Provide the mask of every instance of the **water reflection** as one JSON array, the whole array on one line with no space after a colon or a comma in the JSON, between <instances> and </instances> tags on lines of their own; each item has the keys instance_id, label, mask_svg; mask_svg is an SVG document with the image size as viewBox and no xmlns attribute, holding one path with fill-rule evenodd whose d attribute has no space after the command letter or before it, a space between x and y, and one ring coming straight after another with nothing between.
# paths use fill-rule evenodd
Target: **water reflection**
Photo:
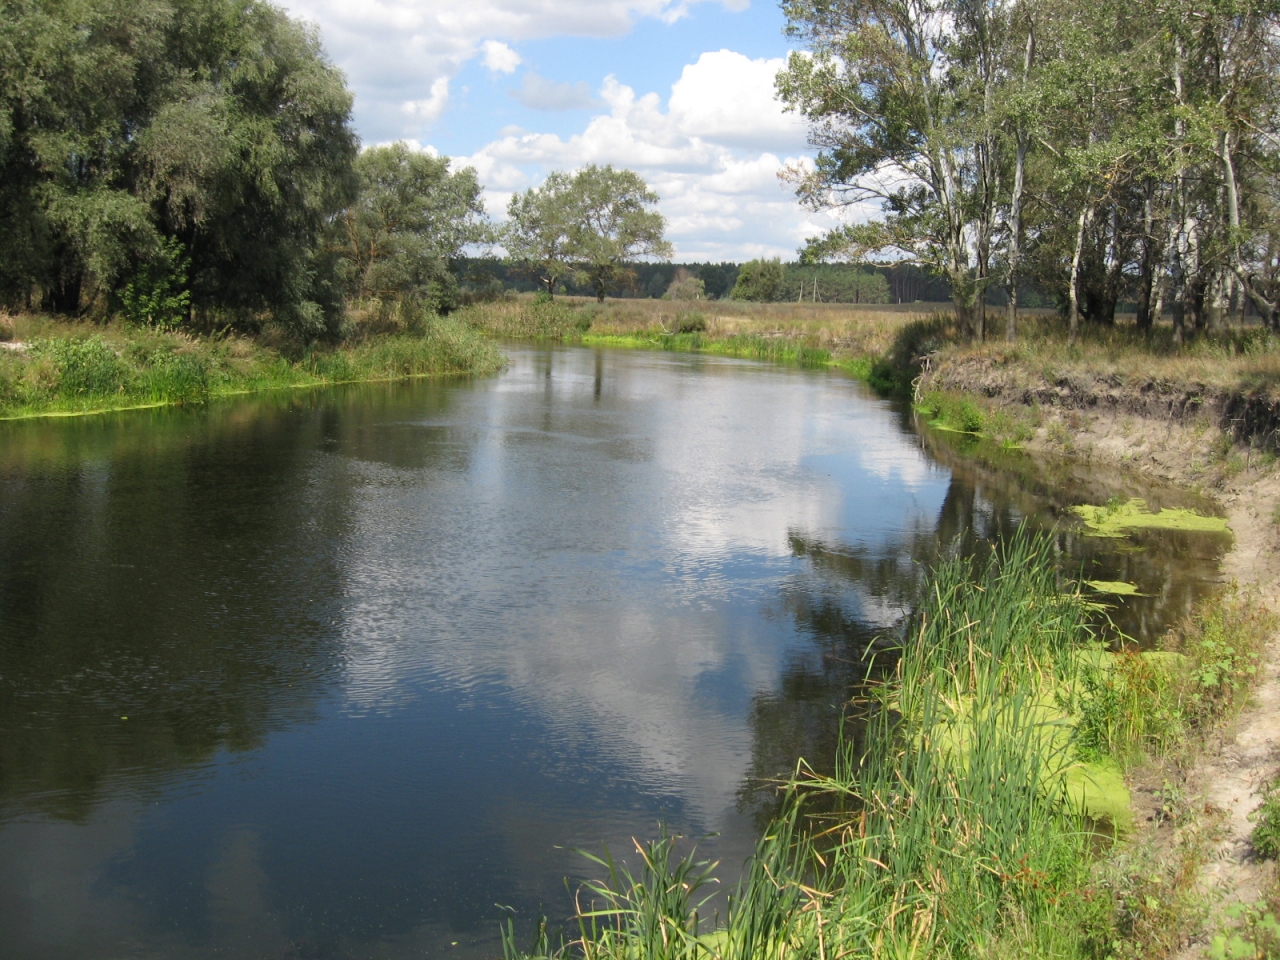
<instances>
[{"instance_id":1,"label":"water reflection","mask_svg":"<svg viewBox=\"0 0 1280 960\"><path fill-rule=\"evenodd\" d=\"M515 349L509 371L490 381L385 385L75 422L0 425L0 784L0 917L8 955L49 957L148 952L180 957L495 955L496 903L511 904L523 918L568 910L562 879L585 869L569 847L625 849L662 817L690 835L720 831L711 848L733 870L753 845L762 796L751 784L790 769L797 756L830 757L840 705L865 668L864 650L895 630L929 561L956 534L989 536L1029 515L1051 524L1075 491L919 442L896 411L841 377L697 357L559 349ZM1164 585L1148 616L1158 622L1194 592L1179 561L1155 550L1120 558L1110 545L1067 541L1063 549Z\"/></svg>"}]
</instances>

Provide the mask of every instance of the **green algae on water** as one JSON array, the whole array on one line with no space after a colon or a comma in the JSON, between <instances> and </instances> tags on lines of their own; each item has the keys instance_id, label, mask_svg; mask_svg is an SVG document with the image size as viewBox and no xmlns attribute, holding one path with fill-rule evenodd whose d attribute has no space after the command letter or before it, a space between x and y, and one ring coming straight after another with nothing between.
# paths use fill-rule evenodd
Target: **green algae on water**
<instances>
[{"instance_id":1,"label":"green algae on water","mask_svg":"<svg viewBox=\"0 0 1280 960\"><path fill-rule=\"evenodd\" d=\"M1144 596L1138 589L1136 584L1123 581L1095 581L1091 580L1084 583L1097 593L1121 596Z\"/></svg>"},{"instance_id":2,"label":"green algae on water","mask_svg":"<svg viewBox=\"0 0 1280 960\"><path fill-rule=\"evenodd\" d=\"M1071 508L1084 522L1088 529L1087 536L1114 538L1123 538L1138 530L1148 529L1155 530L1218 533L1229 533L1225 518L1209 517L1184 509L1167 508L1151 513L1145 500L1136 497L1124 502L1114 501L1102 506L1080 505Z\"/></svg>"}]
</instances>

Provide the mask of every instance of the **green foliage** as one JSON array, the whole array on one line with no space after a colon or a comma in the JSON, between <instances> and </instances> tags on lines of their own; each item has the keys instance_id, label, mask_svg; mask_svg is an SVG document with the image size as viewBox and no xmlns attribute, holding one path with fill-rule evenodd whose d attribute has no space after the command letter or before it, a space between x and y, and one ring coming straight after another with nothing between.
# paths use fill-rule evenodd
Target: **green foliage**
<instances>
[{"instance_id":1,"label":"green foliage","mask_svg":"<svg viewBox=\"0 0 1280 960\"><path fill-rule=\"evenodd\" d=\"M806 48L792 54L776 85L783 102L806 118L819 152L811 168L789 171L800 200L815 208L866 204L871 220L843 226L805 244L805 260L871 263L888 255L926 266L947 277L960 322L970 337L987 334L986 293L997 284L1015 296L1024 277L1051 293L1067 314L1073 339L1081 319L1112 325L1121 301L1131 301L1141 329L1151 328L1158 307L1173 308L1175 341L1222 323L1238 284L1267 325L1280 330L1280 270L1273 255L1280 222L1273 200L1280 112L1276 110L1280 11L1268 0L1217 5L1200 2L1028 2L976 5L954 0L908 5L894 0L833 3L828 0L783 0L788 34Z\"/></svg>"},{"instance_id":2,"label":"green foliage","mask_svg":"<svg viewBox=\"0 0 1280 960\"><path fill-rule=\"evenodd\" d=\"M128 369L113 349L99 335L82 339L61 339L39 340L29 344L28 351L36 364L47 365L49 377L46 383L64 396L93 398L108 396L121 391Z\"/></svg>"},{"instance_id":3,"label":"green foliage","mask_svg":"<svg viewBox=\"0 0 1280 960\"><path fill-rule=\"evenodd\" d=\"M164 238L158 245L155 255L140 265L121 291L119 296L124 317L132 322L162 329L176 328L187 318L191 302L191 293L187 286L190 261L177 238Z\"/></svg>"},{"instance_id":4,"label":"green foliage","mask_svg":"<svg viewBox=\"0 0 1280 960\"><path fill-rule=\"evenodd\" d=\"M666 221L654 208L659 198L636 172L591 164L572 175L557 171L550 174L541 186L513 195L508 208L509 222L501 236L511 261L520 264L552 297L559 282L571 276L589 285L602 302L609 287L628 277L625 261L641 257L671 258L671 246L663 237Z\"/></svg>"},{"instance_id":5,"label":"green foliage","mask_svg":"<svg viewBox=\"0 0 1280 960\"><path fill-rule=\"evenodd\" d=\"M226 314L249 323L264 310L309 336L332 328L340 307L330 261L318 251L327 222L351 197L355 138L348 124L351 102L340 73L326 61L314 32L262 0L144 0L140 3L23 0L7 5L0 30L0 300L70 314L102 309L114 296L134 318L170 324L187 307Z\"/></svg>"},{"instance_id":6,"label":"green foliage","mask_svg":"<svg viewBox=\"0 0 1280 960\"><path fill-rule=\"evenodd\" d=\"M574 255L582 264L582 270L599 301L603 302L607 289L626 277L625 261L646 257L671 259L672 246L664 239L665 219L655 208L659 198L638 174L628 170L616 170L611 165L599 166L592 164L579 171L572 180L573 208L570 238Z\"/></svg>"},{"instance_id":7,"label":"green foliage","mask_svg":"<svg viewBox=\"0 0 1280 960\"><path fill-rule=\"evenodd\" d=\"M752 260L741 266L735 285L730 293L731 299L764 302L770 302L778 299L783 290L785 271L780 259L776 258L771 260Z\"/></svg>"},{"instance_id":8,"label":"green foliage","mask_svg":"<svg viewBox=\"0 0 1280 960\"><path fill-rule=\"evenodd\" d=\"M707 330L707 321L704 314L697 312L683 312L677 314L675 321L675 333L681 334L702 333Z\"/></svg>"},{"instance_id":9,"label":"green foliage","mask_svg":"<svg viewBox=\"0 0 1280 960\"><path fill-rule=\"evenodd\" d=\"M339 270L353 296L362 299L409 300L434 312L445 312L456 305L456 282L448 263L461 255L463 248L488 238L478 180L472 167L450 173L450 159L413 151L403 142L364 150L355 161L355 172L359 180L359 197L333 224L333 244L342 253Z\"/></svg>"},{"instance_id":10,"label":"green foliage","mask_svg":"<svg viewBox=\"0 0 1280 960\"><path fill-rule=\"evenodd\" d=\"M152 405L202 403L214 397L276 387L401 378L441 374L488 373L501 368L503 356L493 344L456 319L427 316L416 332L371 338L343 346L292 342L287 360L275 351L242 339L196 340L185 335L148 328L114 329L111 336L31 338L26 351L0 351L0 417L37 416L48 413L78 413Z\"/></svg>"},{"instance_id":11,"label":"green foliage","mask_svg":"<svg viewBox=\"0 0 1280 960\"><path fill-rule=\"evenodd\" d=\"M698 277L679 270L664 294L664 299L688 301L692 301L705 299L706 293L705 281Z\"/></svg>"},{"instance_id":12,"label":"green foliage","mask_svg":"<svg viewBox=\"0 0 1280 960\"><path fill-rule=\"evenodd\" d=\"M1273 960L1280 957L1280 923L1264 901L1248 904L1234 904L1223 912L1234 929L1213 937L1207 953L1210 960Z\"/></svg>"},{"instance_id":13,"label":"green foliage","mask_svg":"<svg viewBox=\"0 0 1280 960\"><path fill-rule=\"evenodd\" d=\"M982 434L985 423L985 418L981 410L967 397L939 392L932 392L922 397L917 406L917 410L923 414L935 428L970 434Z\"/></svg>"},{"instance_id":14,"label":"green foliage","mask_svg":"<svg viewBox=\"0 0 1280 960\"><path fill-rule=\"evenodd\" d=\"M835 302L862 304L887 304L891 302L889 283L885 274L868 269L836 264L787 265L783 282L777 294L777 299L784 301Z\"/></svg>"},{"instance_id":15,"label":"green foliage","mask_svg":"<svg viewBox=\"0 0 1280 960\"><path fill-rule=\"evenodd\" d=\"M1262 804L1249 815L1255 825L1251 835L1251 844L1259 857L1273 860L1280 859L1280 783L1273 782L1264 791Z\"/></svg>"}]
</instances>

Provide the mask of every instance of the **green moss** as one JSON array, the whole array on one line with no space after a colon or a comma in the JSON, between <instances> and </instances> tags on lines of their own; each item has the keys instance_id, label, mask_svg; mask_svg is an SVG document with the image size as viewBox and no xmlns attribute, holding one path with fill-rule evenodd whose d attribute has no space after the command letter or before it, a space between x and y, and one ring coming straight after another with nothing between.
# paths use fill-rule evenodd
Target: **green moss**
<instances>
[{"instance_id":1,"label":"green moss","mask_svg":"<svg viewBox=\"0 0 1280 960\"><path fill-rule=\"evenodd\" d=\"M1072 507L1072 511L1084 521L1090 537L1123 538L1138 530L1153 530L1222 533L1229 533L1225 518L1209 517L1184 509L1166 508L1154 513L1149 511L1145 501L1137 498L1126 501L1114 501L1103 506L1083 505Z\"/></svg>"}]
</instances>

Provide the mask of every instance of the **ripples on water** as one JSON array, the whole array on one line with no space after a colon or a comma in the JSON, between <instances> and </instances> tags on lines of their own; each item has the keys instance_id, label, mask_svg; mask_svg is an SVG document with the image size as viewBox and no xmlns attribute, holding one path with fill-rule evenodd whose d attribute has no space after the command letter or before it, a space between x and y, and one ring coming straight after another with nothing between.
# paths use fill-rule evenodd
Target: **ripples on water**
<instances>
[{"instance_id":1,"label":"ripples on water","mask_svg":"<svg viewBox=\"0 0 1280 960\"><path fill-rule=\"evenodd\" d=\"M568 911L563 877L580 877L585 865L568 847L626 849L663 819L690 836L719 832L708 844L730 877L750 849L768 797L751 784L787 772L801 753L820 766L833 750L837 715L868 644L898 626L939 543L1008 530L1024 517L1052 526L1069 503L1135 495L1183 506L1189 498L1064 466L1057 474L1024 461L984 462L943 438L914 436L908 417L840 376L685 356L564 349L513 349L510 370L494 380L413 383L272 396L194 410L0 426L0 926L4 957L497 955L498 902L525 918ZM1126 546L1086 540L1062 528L1065 563L1096 579L1133 579L1149 594L1114 613L1119 627L1148 640L1210 585L1220 542L1182 535Z\"/></svg>"}]
</instances>

